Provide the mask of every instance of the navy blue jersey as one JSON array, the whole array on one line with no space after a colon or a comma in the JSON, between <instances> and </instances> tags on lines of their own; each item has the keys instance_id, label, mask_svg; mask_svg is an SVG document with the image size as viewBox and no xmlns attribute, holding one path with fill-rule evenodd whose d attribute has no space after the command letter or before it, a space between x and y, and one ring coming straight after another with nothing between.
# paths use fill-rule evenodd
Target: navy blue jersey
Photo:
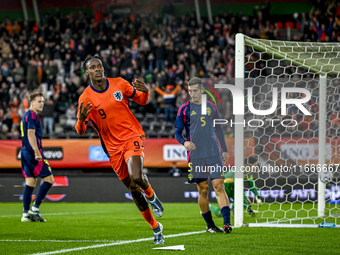
<instances>
[{"instance_id":1,"label":"navy blue jersey","mask_svg":"<svg viewBox=\"0 0 340 255\"><path fill-rule=\"evenodd\" d=\"M23 148L29 151L33 152L33 150L28 140L28 135L27 133L28 129L35 129L35 133L37 141L38 148L41 152L42 146L41 140L42 136L42 126L38 115L34 112L30 110L23 115L21 123L21 132L22 142Z\"/></svg>"},{"instance_id":2,"label":"navy blue jersey","mask_svg":"<svg viewBox=\"0 0 340 255\"><path fill-rule=\"evenodd\" d=\"M219 115L216 107L213 103L208 101L207 104L207 114L202 116L201 111L201 105L196 104L188 102L184 104L179 108L175 124L176 130L176 138L182 145L187 140L193 142L197 149L189 153L190 159L197 158L201 158L212 157L216 156L221 155L221 151L227 152L227 147L224 138L223 130L221 125L217 125L214 129L213 124L213 119L219 119ZM181 134L184 128L186 131L186 140L183 139Z\"/></svg>"}]
</instances>

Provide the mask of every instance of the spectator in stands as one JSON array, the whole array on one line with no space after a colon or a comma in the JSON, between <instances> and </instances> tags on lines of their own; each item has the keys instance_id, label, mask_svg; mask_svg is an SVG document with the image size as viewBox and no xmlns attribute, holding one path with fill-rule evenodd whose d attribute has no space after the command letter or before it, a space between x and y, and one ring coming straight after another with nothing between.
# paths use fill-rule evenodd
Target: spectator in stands
<instances>
[{"instance_id":1,"label":"spectator in stands","mask_svg":"<svg viewBox=\"0 0 340 255\"><path fill-rule=\"evenodd\" d=\"M56 77L58 73L58 68L55 61L54 60L50 60L49 59L48 64L45 68L45 72L47 77L48 88L49 90L51 89L51 85L54 85L56 81Z\"/></svg>"},{"instance_id":2,"label":"spectator in stands","mask_svg":"<svg viewBox=\"0 0 340 255\"><path fill-rule=\"evenodd\" d=\"M0 89L0 100L1 98L0 103L1 103L0 108L5 109L8 107L9 101L10 99L8 86L6 82L2 82Z\"/></svg>"},{"instance_id":3,"label":"spectator in stands","mask_svg":"<svg viewBox=\"0 0 340 255\"><path fill-rule=\"evenodd\" d=\"M74 127L76 123L76 119L77 109L76 109L74 104L71 104L69 108L66 111L66 126L70 127Z\"/></svg>"},{"instance_id":4,"label":"spectator in stands","mask_svg":"<svg viewBox=\"0 0 340 255\"><path fill-rule=\"evenodd\" d=\"M167 84L175 84L187 79L195 73L201 77L217 80L221 77L226 76L232 78L234 74L234 52L235 36L236 32L242 32L252 37L274 39L277 35L278 30L273 28L274 16L270 16L270 3L256 7L252 16L244 16L222 13L215 16L213 24L204 22L197 24L194 14L174 18L169 12L164 22L153 14L145 15L137 14L135 19L140 21L141 26L135 26L135 21L126 16L117 18L109 12L103 20L95 23L93 18L82 12L72 13L66 17L59 15L46 15L38 28L35 22L5 19L0 32L0 66L1 70L0 79L0 106L6 114L9 103L9 84L14 83L21 91L25 87L30 91L37 89L40 81L44 81L48 84L46 93L51 95L56 86L58 92L57 76L62 84L68 84L67 78L71 77L76 88L76 92L68 86L69 101L76 103L79 95L86 85L86 80L81 71L80 64L88 54L93 55L98 48L104 60L105 69L111 73L111 77L126 76L129 80L137 75L143 76L161 88ZM313 41L327 41L338 42L340 38L339 30L340 24L340 4L335 1L312 1L313 7L309 15L302 14L297 19L301 26L302 36L291 35L294 40ZM96 40L94 35L104 33L100 40ZM252 72L251 77L257 77L260 73ZM18 97L19 104L22 99ZM21 87L21 81L25 86Z\"/></svg>"},{"instance_id":5,"label":"spectator in stands","mask_svg":"<svg viewBox=\"0 0 340 255\"><path fill-rule=\"evenodd\" d=\"M12 128L12 113L10 108L7 108L5 111L5 113L3 117L3 125L5 125L6 126L8 131L10 131Z\"/></svg>"},{"instance_id":6,"label":"spectator in stands","mask_svg":"<svg viewBox=\"0 0 340 255\"><path fill-rule=\"evenodd\" d=\"M43 134L48 134L50 138L53 137L54 133L54 117L55 107L56 103L54 102L52 98L48 98L45 103L43 110L41 113L41 114L43 117Z\"/></svg>"},{"instance_id":7,"label":"spectator in stands","mask_svg":"<svg viewBox=\"0 0 340 255\"><path fill-rule=\"evenodd\" d=\"M177 167L177 163L175 162L173 162L172 166L168 173L170 176L175 177L179 177L183 175L182 171Z\"/></svg>"},{"instance_id":8,"label":"spectator in stands","mask_svg":"<svg viewBox=\"0 0 340 255\"><path fill-rule=\"evenodd\" d=\"M64 85L62 85L60 90L58 99L57 104L57 111L62 114L64 114L68 108L69 102L69 95L67 87Z\"/></svg>"},{"instance_id":9,"label":"spectator in stands","mask_svg":"<svg viewBox=\"0 0 340 255\"><path fill-rule=\"evenodd\" d=\"M13 103L16 99L17 101L20 95L20 89L16 87L14 83L12 84L11 85L11 86L8 92L9 96L9 100L12 105Z\"/></svg>"},{"instance_id":10,"label":"spectator in stands","mask_svg":"<svg viewBox=\"0 0 340 255\"><path fill-rule=\"evenodd\" d=\"M0 42L1 50L1 56L4 61L6 61L12 51L11 52L11 48L7 40L6 40L2 38L1 38Z\"/></svg>"},{"instance_id":11,"label":"spectator in stands","mask_svg":"<svg viewBox=\"0 0 340 255\"><path fill-rule=\"evenodd\" d=\"M36 60L33 58L31 58L28 63L27 65L26 78L28 88L31 90L35 89L37 87L38 75L38 69Z\"/></svg>"},{"instance_id":12,"label":"spectator in stands","mask_svg":"<svg viewBox=\"0 0 340 255\"><path fill-rule=\"evenodd\" d=\"M21 83L19 82L23 82L25 78L25 70L23 66L22 67L20 63L16 58L15 63L15 67L12 71L13 78L14 82L17 86Z\"/></svg>"},{"instance_id":13,"label":"spectator in stands","mask_svg":"<svg viewBox=\"0 0 340 255\"><path fill-rule=\"evenodd\" d=\"M10 76L10 68L7 62L4 61L1 66L0 70L2 74L5 78L9 76Z\"/></svg>"},{"instance_id":14,"label":"spectator in stands","mask_svg":"<svg viewBox=\"0 0 340 255\"><path fill-rule=\"evenodd\" d=\"M11 107L11 115L12 123L10 131L14 133L15 134L12 134L16 136L19 131L20 127L20 122L21 120L18 112L18 108L16 107Z\"/></svg>"},{"instance_id":15,"label":"spectator in stands","mask_svg":"<svg viewBox=\"0 0 340 255\"><path fill-rule=\"evenodd\" d=\"M326 37L330 32L333 26L333 19L331 16L330 21L328 28L326 30L326 26L325 24L321 24L321 27L318 26L318 21L317 23L316 17L313 18L313 22L314 26L313 29L317 34L317 40L323 41L324 42L326 41Z\"/></svg>"},{"instance_id":16,"label":"spectator in stands","mask_svg":"<svg viewBox=\"0 0 340 255\"><path fill-rule=\"evenodd\" d=\"M190 98L188 94L188 91L186 89L182 88L179 91L178 95L176 99L176 107L177 109L186 102L190 100Z\"/></svg>"},{"instance_id":17,"label":"spectator in stands","mask_svg":"<svg viewBox=\"0 0 340 255\"><path fill-rule=\"evenodd\" d=\"M176 95L181 86L179 85L176 86L176 88L174 88L174 85L166 85L166 87L165 91L164 91L158 87L155 88L155 91L161 95L163 97L164 101L164 111L165 117L167 122L173 123L173 118L174 108L176 101Z\"/></svg>"},{"instance_id":18,"label":"spectator in stands","mask_svg":"<svg viewBox=\"0 0 340 255\"><path fill-rule=\"evenodd\" d=\"M2 129L4 118L4 111L1 107L0 110L0 135L2 133Z\"/></svg>"},{"instance_id":19,"label":"spectator in stands","mask_svg":"<svg viewBox=\"0 0 340 255\"><path fill-rule=\"evenodd\" d=\"M153 50L156 62L156 68L161 71L165 69L164 58L165 60L165 49L164 44L159 40L161 39L155 39L155 46Z\"/></svg>"}]
</instances>

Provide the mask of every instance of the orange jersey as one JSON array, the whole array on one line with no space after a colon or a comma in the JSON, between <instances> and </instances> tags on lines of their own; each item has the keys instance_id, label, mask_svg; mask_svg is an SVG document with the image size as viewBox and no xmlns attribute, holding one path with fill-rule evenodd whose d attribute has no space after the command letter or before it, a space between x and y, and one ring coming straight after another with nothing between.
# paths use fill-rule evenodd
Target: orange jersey
<instances>
[{"instance_id":1,"label":"orange jersey","mask_svg":"<svg viewBox=\"0 0 340 255\"><path fill-rule=\"evenodd\" d=\"M146 93L138 91L128 82L121 78L107 78L107 88L101 91L96 90L91 84L85 89L79 99L79 106L83 100L83 107L89 102L92 104L92 110L86 119L85 124L89 122L98 133L105 153L109 156L117 153L121 146L127 140L133 137L144 137L145 133L136 118L134 117L129 108L129 97L137 103L143 105L148 102L149 92ZM84 123L78 120L75 127L77 132L80 134L84 134L86 130L86 126ZM76 116L79 118L79 108Z\"/></svg>"}]
</instances>

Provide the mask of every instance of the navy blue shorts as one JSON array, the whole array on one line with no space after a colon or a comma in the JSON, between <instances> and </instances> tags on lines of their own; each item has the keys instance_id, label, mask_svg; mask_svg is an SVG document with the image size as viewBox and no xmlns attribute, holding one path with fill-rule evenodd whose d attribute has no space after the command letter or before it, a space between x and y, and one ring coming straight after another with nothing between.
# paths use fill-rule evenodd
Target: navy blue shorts
<instances>
[{"instance_id":1,"label":"navy blue shorts","mask_svg":"<svg viewBox=\"0 0 340 255\"><path fill-rule=\"evenodd\" d=\"M199 183L205 181L209 178L212 180L217 179L224 179L223 164L222 159L219 155L215 157L203 158L194 159L190 159L188 165L188 182L191 183Z\"/></svg>"},{"instance_id":2,"label":"navy blue shorts","mask_svg":"<svg viewBox=\"0 0 340 255\"><path fill-rule=\"evenodd\" d=\"M44 178L50 175L52 175L52 170L47 160L43 158L45 157L42 153L43 160L39 161L35 160L35 156L34 152L30 152L23 148L21 151L21 155L22 173L24 178L35 177L33 178L39 177Z\"/></svg>"}]
</instances>

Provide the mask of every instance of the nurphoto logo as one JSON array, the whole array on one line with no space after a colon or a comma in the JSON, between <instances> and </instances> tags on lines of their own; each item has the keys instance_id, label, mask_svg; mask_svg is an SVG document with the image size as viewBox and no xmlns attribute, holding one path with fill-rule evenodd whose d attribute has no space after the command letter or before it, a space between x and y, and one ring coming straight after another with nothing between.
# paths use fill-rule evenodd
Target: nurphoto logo
<instances>
[{"instance_id":1,"label":"nurphoto logo","mask_svg":"<svg viewBox=\"0 0 340 255\"><path fill-rule=\"evenodd\" d=\"M308 116L312 115L306 108L303 104L308 102L311 98L311 93L306 89L302 88L282 87L281 90L281 115L283 116L287 115L287 105L295 105L304 115ZM231 92L233 104L233 115L244 115L245 100L245 96L241 89L233 85L227 84L215 84L214 88L227 89ZM247 88L247 105L249 110L252 114L257 115L263 116L272 114L277 110L278 104L278 88L273 86L272 97L272 103L270 109L256 109L253 105L253 92L252 88ZM272 127L274 127L275 123L280 122L282 126L287 127L294 127L298 125L297 121L293 119L252 119L247 122L248 126L253 127L259 127L263 126L265 121L269 122ZM246 125L246 121L239 123L233 122L232 120L222 119L214 119L214 126L224 124L228 124L232 125L239 124ZM202 115L206 115L207 105L207 95L202 93L202 106L201 110ZM291 93L299 93L305 96L302 98L290 98L286 97ZM218 94L215 89L210 86L205 85L210 88L218 98L222 106L222 102ZM212 94L208 91L204 89L201 89L210 95L216 105L216 101Z\"/></svg>"}]
</instances>

